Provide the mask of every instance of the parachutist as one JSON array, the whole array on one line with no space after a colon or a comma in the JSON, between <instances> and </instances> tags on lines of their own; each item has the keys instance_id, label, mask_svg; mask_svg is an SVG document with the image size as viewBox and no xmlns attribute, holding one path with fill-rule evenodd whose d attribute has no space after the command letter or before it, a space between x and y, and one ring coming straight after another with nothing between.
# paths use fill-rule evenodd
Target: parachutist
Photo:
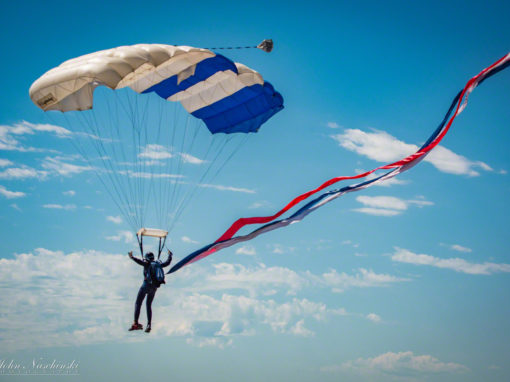
<instances>
[{"instance_id":1,"label":"parachutist","mask_svg":"<svg viewBox=\"0 0 510 382\"><path fill-rule=\"evenodd\" d=\"M147 252L144 257L144 259L140 259L134 256L132 250L128 254L129 258L138 264L144 267L143 273L144 277L144 280L140 288L135 302L134 321L129 331L136 330L142 330L143 326L138 322L141 308L144 299L147 295L146 305L147 317L148 322L145 332L149 333L151 330L152 310L151 306L155 296L156 292L160 285L165 283L163 268L169 266L172 260L172 252L168 249L168 258L165 262L161 262L155 259L153 252Z\"/></svg>"}]
</instances>

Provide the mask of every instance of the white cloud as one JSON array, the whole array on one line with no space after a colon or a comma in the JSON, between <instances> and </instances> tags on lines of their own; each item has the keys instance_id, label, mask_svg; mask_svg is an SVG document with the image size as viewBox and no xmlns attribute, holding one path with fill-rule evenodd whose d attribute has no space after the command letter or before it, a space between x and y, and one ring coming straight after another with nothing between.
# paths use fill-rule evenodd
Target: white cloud
<instances>
[{"instance_id":1,"label":"white cloud","mask_svg":"<svg viewBox=\"0 0 510 382\"><path fill-rule=\"evenodd\" d=\"M310 330L304 327L304 319L302 319L297 322L294 326L289 329L289 333L291 333L298 336L305 337L310 337L314 335L314 333Z\"/></svg>"},{"instance_id":2,"label":"white cloud","mask_svg":"<svg viewBox=\"0 0 510 382\"><path fill-rule=\"evenodd\" d=\"M0 167L6 167L11 166L13 165L13 161L12 163L11 161L6 159L1 159L0 157Z\"/></svg>"},{"instance_id":3,"label":"white cloud","mask_svg":"<svg viewBox=\"0 0 510 382\"><path fill-rule=\"evenodd\" d=\"M372 197L363 195L356 197L357 201L369 207L390 209L397 210L406 210L408 207L407 203L403 200L395 197L389 196L378 196Z\"/></svg>"},{"instance_id":4,"label":"white cloud","mask_svg":"<svg viewBox=\"0 0 510 382\"><path fill-rule=\"evenodd\" d=\"M192 238L190 238L186 236L182 236L181 239L182 242L192 244L197 244L200 242L190 239Z\"/></svg>"},{"instance_id":5,"label":"white cloud","mask_svg":"<svg viewBox=\"0 0 510 382\"><path fill-rule=\"evenodd\" d=\"M324 372L337 372L344 371L362 374L389 374L401 376L410 375L422 375L428 373L454 373L465 372L469 370L465 365L452 362L444 362L430 355L416 355L410 351L396 353L392 352L388 352L372 358L359 358L355 360L345 362L340 365L325 366L320 369Z\"/></svg>"},{"instance_id":6,"label":"white cloud","mask_svg":"<svg viewBox=\"0 0 510 382\"><path fill-rule=\"evenodd\" d=\"M134 243L135 239L134 238L134 234L130 231L119 231L118 230L117 235L107 236L106 239L112 241L118 241L116 242L122 241L127 244Z\"/></svg>"},{"instance_id":7,"label":"white cloud","mask_svg":"<svg viewBox=\"0 0 510 382\"><path fill-rule=\"evenodd\" d=\"M60 138L66 138L72 135L72 132L62 127L49 124L34 124L26 121L22 121L11 126L7 125L0 125L0 150L5 150L26 152L31 151L44 151L44 150L22 145L18 137L21 137L25 135L32 135L38 132L49 132L54 134Z\"/></svg>"},{"instance_id":8,"label":"white cloud","mask_svg":"<svg viewBox=\"0 0 510 382\"><path fill-rule=\"evenodd\" d=\"M379 216L393 216L401 214L404 211L408 209L409 205L414 205L420 207L433 205L434 203L421 198L417 200L405 200L390 196L378 196L372 197L363 195L357 197L356 200L366 206L362 208L354 209L354 211L367 214Z\"/></svg>"},{"instance_id":9,"label":"white cloud","mask_svg":"<svg viewBox=\"0 0 510 382\"><path fill-rule=\"evenodd\" d=\"M403 142L383 131L375 130L371 132L367 132L357 129L346 129L343 133L332 135L331 138L338 142L341 147L380 162L392 162L403 158L417 151L420 148L416 145ZM491 167L485 163L480 161L472 161L442 146L438 146L423 160L430 163L440 171L447 173L459 175L476 176L480 174L477 170L494 171Z\"/></svg>"},{"instance_id":10,"label":"white cloud","mask_svg":"<svg viewBox=\"0 0 510 382\"><path fill-rule=\"evenodd\" d=\"M75 196L76 194L77 193L73 190L70 190L62 192L63 195L68 196Z\"/></svg>"},{"instance_id":11,"label":"white cloud","mask_svg":"<svg viewBox=\"0 0 510 382\"><path fill-rule=\"evenodd\" d=\"M334 129L341 128L341 127L338 123L334 122L328 122L327 125L327 127Z\"/></svg>"},{"instance_id":12,"label":"white cloud","mask_svg":"<svg viewBox=\"0 0 510 382\"><path fill-rule=\"evenodd\" d=\"M89 166L83 166L65 162L63 157L45 157L42 163L42 167L46 170L48 170L54 174L65 176L69 176L74 174L78 174L83 172L93 170L93 168Z\"/></svg>"},{"instance_id":13,"label":"white cloud","mask_svg":"<svg viewBox=\"0 0 510 382\"><path fill-rule=\"evenodd\" d=\"M378 315L374 313L370 313L366 315L366 318L371 321L375 323L377 323L381 322L381 317Z\"/></svg>"},{"instance_id":14,"label":"white cloud","mask_svg":"<svg viewBox=\"0 0 510 382\"><path fill-rule=\"evenodd\" d=\"M27 195L23 192L17 191L12 191L8 190L3 186L0 185L0 195L2 195L8 199L18 198L26 196Z\"/></svg>"},{"instance_id":15,"label":"white cloud","mask_svg":"<svg viewBox=\"0 0 510 382\"><path fill-rule=\"evenodd\" d=\"M246 193L248 193L252 194L256 192L255 191L250 189L233 187L231 186L218 185L208 184L201 184L198 186L205 188L211 188L216 189L222 191L228 191Z\"/></svg>"},{"instance_id":16,"label":"white cloud","mask_svg":"<svg viewBox=\"0 0 510 382\"><path fill-rule=\"evenodd\" d=\"M322 275L322 277L318 279L314 277L317 281L329 287L331 287L333 292L339 293L343 292L347 289L355 287L365 288L368 287L382 287L387 286L393 283L409 281L409 279L401 278L386 274L378 274L370 270L360 268L356 274L350 275L344 272L340 273L333 269Z\"/></svg>"},{"instance_id":17,"label":"white cloud","mask_svg":"<svg viewBox=\"0 0 510 382\"><path fill-rule=\"evenodd\" d=\"M448 248L455 251L465 253L471 253L472 251L472 249L458 244L450 244L440 243L440 245Z\"/></svg>"},{"instance_id":18,"label":"white cloud","mask_svg":"<svg viewBox=\"0 0 510 382\"><path fill-rule=\"evenodd\" d=\"M155 160L159 160L171 158L173 157L173 155L167 147L157 144L148 144L143 148L142 152L138 154L138 157L154 159Z\"/></svg>"},{"instance_id":19,"label":"white cloud","mask_svg":"<svg viewBox=\"0 0 510 382\"><path fill-rule=\"evenodd\" d=\"M106 220L111 222L115 224L121 224L123 221L121 217L122 216L108 216L107 215Z\"/></svg>"},{"instance_id":20,"label":"white cloud","mask_svg":"<svg viewBox=\"0 0 510 382\"><path fill-rule=\"evenodd\" d=\"M236 249L235 253L237 254L246 255L255 255L256 253L255 247L254 247L250 245L245 245Z\"/></svg>"},{"instance_id":21,"label":"white cloud","mask_svg":"<svg viewBox=\"0 0 510 382\"><path fill-rule=\"evenodd\" d=\"M271 205L272 204L267 201L257 201L259 202L255 202L248 206L249 209L256 209L264 207L270 207Z\"/></svg>"},{"instance_id":22,"label":"white cloud","mask_svg":"<svg viewBox=\"0 0 510 382\"><path fill-rule=\"evenodd\" d=\"M195 164L202 164L206 162L207 161L198 158L189 154L185 153L180 153L181 158L184 163Z\"/></svg>"},{"instance_id":23,"label":"white cloud","mask_svg":"<svg viewBox=\"0 0 510 382\"><path fill-rule=\"evenodd\" d=\"M394 261L418 265L426 265L441 268L454 270L454 271L468 274L485 275L502 272L510 273L510 264L500 263L489 263L491 262L477 263L469 262L460 258L450 258L444 259L425 254L417 254L405 249L395 247L395 252L391 258Z\"/></svg>"},{"instance_id":24,"label":"white cloud","mask_svg":"<svg viewBox=\"0 0 510 382\"><path fill-rule=\"evenodd\" d=\"M161 173L157 173L145 172L128 170L126 171L119 171L119 173L123 175L127 175L133 178L137 178L152 179L160 178L179 179L184 178L184 175L179 174Z\"/></svg>"},{"instance_id":25,"label":"white cloud","mask_svg":"<svg viewBox=\"0 0 510 382\"><path fill-rule=\"evenodd\" d=\"M60 205L62 204L46 204L42 206L44 207L42 208L51 209L69 210L73 210L76 209L76 205L72 204Z\"/></svg>"},{"instance_id":26,"label":"white cloud","mask_svg":"<svg viewBox=\"0 0 510 382\"><path fill-rule=\"evenodd\" d=\"M461 252L468 253L472 252L472 249L471 249L467 247L462 246L458 244L453 244L452 246L451 244L451 249Z\"/></svg>"},{"instance_id":27,"label":"white cloud","mask_svg":"<svg viewBox=\"0 0 510 382\"><path fill-rule=\"evenodd\" d=\"M133 337L126 337L126 330L132 319L134 297L139 286L141 276L140 267L125 256L92 251L67 253L40 248L31 253L16 254L12 259L0 258L0 278L2 286L0 304L10 307L0 317L2 332L0 343L2 349L8 352L45 347L76 346L114 341L130 341ZM157 309L153 318L153 330L157 336L184 336L189 343L198 346L228 346L236 336L254 335L258 330L266 330L287 335L311 336L314 332L304 325L312 321L317 322L346 314L342 308L329 309L324 303L295 298L280 303L262 294L260 298L227 292L224 287L219 293L207 294L208 288L216 284L236 290L265 286L285 292L289 288L296 289L303 280L292 271L277 267L248 269L239 265L219 264L211 275L211 267L202 268L198 265L184 269L172 276L172 293L159 292L156 299ZM146 319L142 310L141 321Z\"/></svg>"},{"instance_id":28,"label":"white cloud","mask_svg":"<svg viewBox=\"0 0 510 382\"><path fill-rule=\"evenodd\" d=\"M34 179L32 178L41 179L45 179L49 173L46 171L42 171L26 166L21 167L14 167L8 168L0 172L0 179L19 179L17 180L26 179Z\"/></svg>"}]
</instances>

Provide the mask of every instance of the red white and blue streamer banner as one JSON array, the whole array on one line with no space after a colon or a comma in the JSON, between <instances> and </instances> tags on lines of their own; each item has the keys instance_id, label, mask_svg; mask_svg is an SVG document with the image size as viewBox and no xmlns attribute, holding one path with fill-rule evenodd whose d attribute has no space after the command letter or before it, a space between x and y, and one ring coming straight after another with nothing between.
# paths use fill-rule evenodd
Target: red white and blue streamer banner
<instances>
[{"instance_id":1,"label":"red white and blue streamer banner","mask_svg":"<svg viewBox=\"0 0 510 382\"><path fill-rule=\"evenodd\" d=\"M421 148L414 153L398 161L384 165L363 173L352 176L343 176L332 178L313 190L307 192L295 198L273 216L241 218L234 222L224 234L214 242L188 255L171 268L168 273L174 272L183 267L210 255L220 250L242 242L251 240L262 234L300 221L313 211L335 199L347 193L358 191L391 178L415 166L429 154L431 150L439 144L449 130L454 120L466 107L469 95L483 81L510 65L510 53L509 53L469 80L463 89L457 94L444 118L437 128ZM310 201L289 217L279 220L275 220L292 208L309 197L340 181L365 178L379 170L391 170L372 179L356 184L328 191ZM266 224L246 235L234 236L242 227L253 224Z\"/></svg>"}]
</instances>

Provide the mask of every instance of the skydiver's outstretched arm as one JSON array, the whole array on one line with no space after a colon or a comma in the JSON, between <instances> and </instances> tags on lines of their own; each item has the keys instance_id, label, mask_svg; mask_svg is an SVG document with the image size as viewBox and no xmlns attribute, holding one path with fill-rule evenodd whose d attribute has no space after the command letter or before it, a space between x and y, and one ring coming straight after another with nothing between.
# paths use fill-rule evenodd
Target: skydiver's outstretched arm
<instances>
[{"instance_id":1,"label":"skydiver's outstretched arm","mask_svg":"<svg viewBox=\"0 0 510 382\"><path fill-rule=\"evenodd\" d=\"M169 249L168 252L168 259L160 265L163 267L165 267L169 266L172 260L173 253L172 255L172 253Z\"/></svg>"},{"instance_id":2,"label":"skydiver's outstretched arm","mask_svg":"<svg viewBox=\"0 0 510 382\"><path fill-rule=\"evenodd\" d=\"M146 265L145 264L145 261L141 259L139 259L133 256L133 254L131 250L128 254L128 255L133 261L142 266Z\"/></svg>"}]
</instances>

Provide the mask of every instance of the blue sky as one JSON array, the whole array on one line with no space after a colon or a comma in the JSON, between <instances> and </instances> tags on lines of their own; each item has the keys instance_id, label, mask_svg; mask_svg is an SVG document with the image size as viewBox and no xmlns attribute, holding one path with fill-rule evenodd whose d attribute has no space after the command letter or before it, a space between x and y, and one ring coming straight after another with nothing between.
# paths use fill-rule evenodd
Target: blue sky
<instances>
[{"instance_id":1,"label":"blue sky","mask_svg":"<svg viewBox=\"0 0 510 382\"><path fill-rule=\"evenodd\" d=\"M41 74L65 60L102 49L138 43L161 43L202 47L252 45L267 37L275 41L275 50L269 55L257 50L227 51L226 55L259 71L285 98L285 107L244 144L211 184L222 187L203 188L173 227L169 244L178 259L216 239L237 217L273 214L290 199L334 176L354 174L403 157L424 142L441 120L455 94L473 76L509 51L510 39L506 26L510 5L503 2L316 2L312 3L275 2L109 2L6 3L0 16L3 76L0 97L0 189L1 261L0 359L32 366L32 361L79 361L79 380L135 380L148 376L178 381L223 380L426 381L499 381L509 379L510 341L510 262L507 236L510 207L508 201L510 160L506 143L510 139L509 72L499 73L474 91L468 105L442 143L424 162L389 184L345 196L315 212L300 223L266 234L251 242L222 251L177 272L156 295L153 333L127 333L142 271L125 254L136 247L130 228L93 172L77 154L71 138L60 130L43 127L60 119L47 116L28 98L28 88Z\"/></svg>"}]
</instances>

